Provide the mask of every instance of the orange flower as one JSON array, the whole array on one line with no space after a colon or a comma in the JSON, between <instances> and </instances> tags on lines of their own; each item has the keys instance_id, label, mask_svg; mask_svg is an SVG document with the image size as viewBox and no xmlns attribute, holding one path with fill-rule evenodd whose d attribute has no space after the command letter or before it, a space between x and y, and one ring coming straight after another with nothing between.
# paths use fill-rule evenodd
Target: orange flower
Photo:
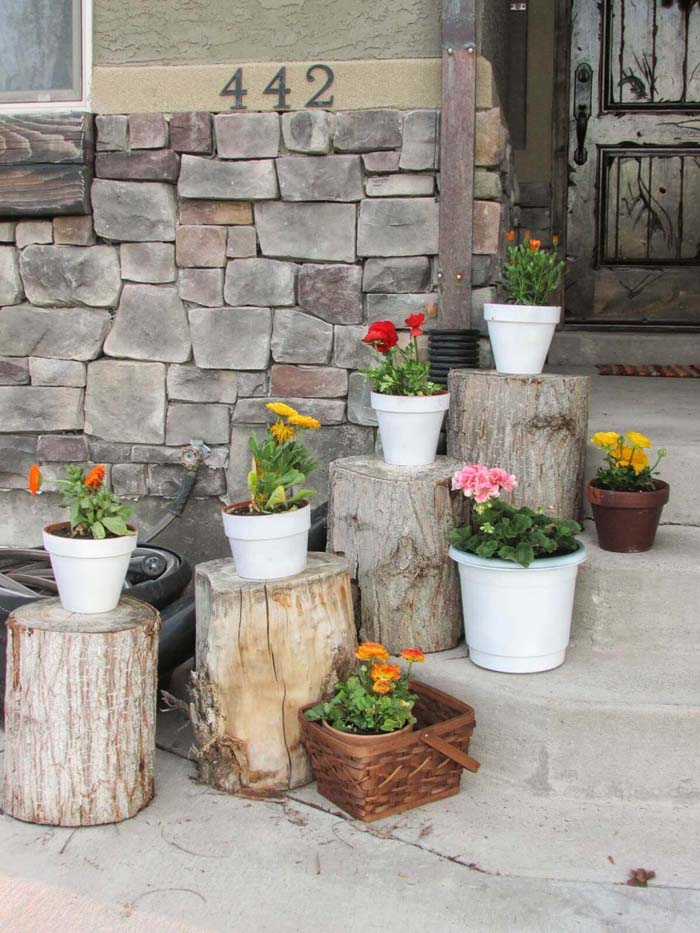
<instances>
[{"instance_id":1,"label":"orange flower","mask_svg":"<svg viewBox=\"0 0 700 933\"><path fill-rule=\"evenodd\" d=\"M506 240L509 242L513 242L516 238L516 234L515 230L510 229L505 235Z\"/></svg>"},{"instance_id":2,"label":"orange flower","mask_svg":"<svg viewBox=\"0 0 700 933\"><path fill-rule=\"evenodd\" d=\"M385 695L393 691L393 687L392 683L382 680L378 680L373 685L373 692L381 695Z\"/></svg>"},{"instance_id":3,"label":"orange flower","mask_svg":"<svg viewBox=\"0 0 700 933\"><path fill-rule=\"evenodd\" d=\"M529 250L535 251L539 249L541 245L541 241L537 239L531 239L529 242Z\"/></svg>"},{"instance_id":4,"label":"orange flower","mask_svg":"<svg viewBox=\"0 0 700 933\"><path fill-rule=\"evenodd\" d=\"M400 665L382 663L373 665L370 673L373 681L384 681L390 683L398 681L401 676L401 670L399 666Z\"/></svg>"},{"instance_id":5,"label":"orange flower","mask_svg":"<svg viewBox=\"0 0 700 933\"><path fill-rule=\"evenodd\" d=\"M28 475L28 487L29 491L32 495L36 495L39 493L42 481L41 471L38 465L34 464L30 468Z\"/></svg>"},{"instance_id":6,"label":"orange flower","mask_svg":"<svg viewBox=\"0 0 700 933\"><path fill-rule=\"evenodd\" d=\"M379 643L367 642L359 646L356 651L356 656L360 661L373 660L386 661L390 657L389 653L385 647Z\"/></svg>"},{"instance_id":7,"label":"orange flower","mask_svg":"<svg viewBox=\"0 0 700 933\"><path fill-rule=\"evenodd\" d=\"M106 472L104 465L95 465L89 472L84 481L84 485L89 488L96 489L104 482Z\"/></svg>"},{"instance_id":8,"label":"orange flower","mask_svg":"<svg viewBox=\"0 0 700 933\"><path fill-rule=\"evenodd\" d=\"M425 660L425 655L420 649L412 648L408 648L401 651L400 657L404 660L415 663L423 663Z\"/></svg>"},{"instance_id":9,"label":"orange flower","mask_svg":"<svg viewBox=\"0 0 700 933\"><path fill-rule=\"evenodd\" d=\"M558 235L553 235L552 238L552 244L555 248L556 247L560 244L560 239Z\"/></svg>"}]
</instances>

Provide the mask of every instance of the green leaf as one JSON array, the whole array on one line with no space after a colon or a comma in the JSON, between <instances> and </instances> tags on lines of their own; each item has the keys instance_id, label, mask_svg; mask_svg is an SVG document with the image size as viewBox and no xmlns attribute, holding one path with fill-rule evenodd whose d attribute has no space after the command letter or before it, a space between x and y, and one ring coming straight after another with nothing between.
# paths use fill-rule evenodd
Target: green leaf
<instances>
[{"instance_id":1,"label":"green leaf","mask_svg":"<svg viewBox=\"0 0 700 933\"><path fill-rule=\"evenodd\" d=\"M528 567L535 558L534 550L528 542L521 541L515 549L514 559L524 567Z\"/></svg>"},{"instance_id":2,"label":"green leaf","mask_svg":"<svg viewBox=\"0 0 700 933\"><path fill-rule=\"evenodd\" d=\"M271 511L286 503L286 494L284 486L278 485L274 490L265 505L265 509Z\"/></svg>"},{"instance_id":3,"label":"green leaf","mask_svg":"<svg viewBox=\"0 0 700 933\"><path fill-rule=\"evenodd\" d=\"M125 522L119 517L113 516L115 517L106 517L102 519L102 523L107 529L110 532L114 535L123 536L130 534L130 532Z\"/></svg>"},{"instance_id":4,"label":"green leaf","mask_svg":"<svg viewBox=\"0 0 700 933\"><path fill-rule=\"evenodd\" d=\"M90 529L93 537L96 539L103 539L106 537L106 533L104 525L100 522L95 522L90 525Z\"/></svg>"}]
</instances>

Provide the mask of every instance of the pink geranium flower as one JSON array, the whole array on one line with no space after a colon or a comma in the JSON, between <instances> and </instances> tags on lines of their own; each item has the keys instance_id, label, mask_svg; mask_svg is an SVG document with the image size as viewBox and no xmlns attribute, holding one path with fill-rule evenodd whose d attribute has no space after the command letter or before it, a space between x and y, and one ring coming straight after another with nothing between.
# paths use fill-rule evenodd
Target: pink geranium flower
<instances>
[{"instance_id":1,"label":"pink geranium flower","mask_svg":"<svg viewBox=\"0 0 700 933\"><path fill-rule=\"evenodd\" d=\"M516 484L516 478L501 468L489 468L479 464L468 464L453 474L452 481L452 490L462 490L466 498L472 498L478 503L483 503L500 496L501 489L510 492Z\"/></svg>"}]
</instances>

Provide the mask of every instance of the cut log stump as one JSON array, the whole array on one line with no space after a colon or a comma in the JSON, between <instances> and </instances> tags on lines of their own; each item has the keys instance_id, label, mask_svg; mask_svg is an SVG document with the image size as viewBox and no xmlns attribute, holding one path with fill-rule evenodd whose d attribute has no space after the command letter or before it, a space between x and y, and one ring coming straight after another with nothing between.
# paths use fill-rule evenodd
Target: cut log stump
<instances>
[{"instance_id":1,"label":"cut log stump","mask_svg":"<svg viewBox=\"0 0 700 933\"><path fill-rule=\"evenodd\" d=\"M348 675L354 667L356 642L348 565L342 557L310 553L305 571L285 579L257 582L238 577L230 559L207 562L196 568L197 663L192 682L190 712L195 734L200 779L224 791L265 795L309 783L312 779L310 761L302 744L298 709L331 693L337 681Z\"/></svg>"},{"instance_id":2,"label":"cut log stump","mask_svg":"<svg viewBox=\"0 0 700 933\"><path fill-rule=\"evenodd\" d=\"M553 374L529 375L505 375L494 371L454 370L448 375L451 404L447 438L447 453L465 463L478 463L491 467L502 467L517 477L517 486L513 493L503 497L517 506L544 507L547 512L562 519L577 519L581 517L586 446L588 427L590 377Z\"/></svg>"},{"instance_id":3,"label":"cut log stump","mask_svg":"<svg viewBox=\"0 0 700 933\"><path fill-rule=\"evenodd\" d=\"M462 631L461 600L456 566L448 557L448 533L467 520L468 506L463 496L451 493L451 475L462 463L440 456L434 465L421 467L391 466L379 458L352 457L337 460L331 464L327 550L345 555L360 592L360 628L363 639L381 642L394 654L406 647L416 647L429 652L451 649L458 644Z\"/></svg>"},{"instance_id":4,"label":"cut log stump","mask_svg":"<svg viewBox=\"0 0 700 933\"><path fill-rule=\"evenodd\" d=\"M19 607L8 618L7 672L5 708L5 745L2 808L9 815L28 822L64 826L88 826L121 821L137 814L153 797L159 614L152 606L127 597L112 612L86 616L65 611L55 597Z\"/></svg>"}]
</instances>

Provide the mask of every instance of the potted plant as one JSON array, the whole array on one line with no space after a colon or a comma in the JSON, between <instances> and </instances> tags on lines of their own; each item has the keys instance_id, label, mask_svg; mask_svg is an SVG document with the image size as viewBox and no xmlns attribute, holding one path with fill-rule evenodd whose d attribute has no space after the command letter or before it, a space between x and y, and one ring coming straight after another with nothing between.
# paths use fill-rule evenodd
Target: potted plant
<instances>
[{"instance_id":1,"label":"potted plant","mask_svg":"<svg viewBox=\"0 0 700 933\"><path fill-rule=\"evenodd\" d=\"M600 547L604 550L627 553L647 551L653 546L663 507L669 500L670 489L668 484L655 478L660 461L668 452L663 448L658 450L655 463L651 466L648 452L654 447L649 438L638 432L627 432L624 436L615 431L601 431L592 436L591 443L605 451L605 463L599 467L594 479L586 483L586 496L591 505Z\"/></svg>"},{"instance_id":2,"label":"potted plant","mask_svg":"<svg viewBox=\"0 0 700 933\"><path fill-rule=\"evenodd\" d=\"M363 643L355 653L360 662L357 672L338 684L332 697L303 708L299 713L304 743L310 755L319 793L361 820L373 820L458 793L462 767L475 772L480 765L466 753L475 724L474 710L462 702L420 682L410 680L412 664L425 661L423 652L418 649L404 649L398 656L408 664L404 671L399 664L391 663L388 650L379 643Z\"/></svg>"},{"instance_id":3,"label":"potted plant","mask_svg":"<svg viewBox=\"0 0 700 933\"><path fill-rule=\"evenodd\" d=\"M65 506L69 511L69 521L47 525L43 531L43 546L49 554L61 604L66 611L84 614L104 613L113 610L118 604L131 557L137 543L137 530L126 523L133 509L124 504L105 486L105 466L96 465L86 473L79 465L68 465L65 479L57 483ZM34 495L39 494L42 481L40 468L34 464L29 471L29 491Z\"/></svg>"},{"instance_id":4,"label":"potted plant","mask_svg":"<svg viewBox=\"0 0 700 933\"><path fill-rule=\"evenodd\" d=\"M450 395L445 389L429 380L430 362L420 360L417 337L423 334L424 313L409 315L405 322L410 331L409 343L404 347L399 347L399 336L392 321L379 321L371 324L362 342L374 347L380 358L379 364L362 372L372 384L371 405L376 412L385 463L399 466L416 466L429 465L434 462L443 418L449 407Z\"/></svg>"},{"instance_id":5,"label":"potted plant","mask_svg":"<svg viewBox=\"0 0 700 933\"><path fill-rule=\"evenodd\" d=\"M557 323L561 315L561 307L546 304L559 287L565 270L565 263L557 254L558 238L554 236L552 250L543 249L540 240L531 238L527 231L523 243L515 244L516 232L511 231L505 236L509 242L503 272L503 287L508 303L485 303L484 316L487 325L497 372L512 374L538 374L542 372Z\"/></svg>"},{"instance_id":6,"label":"potted plant","mask_svg":"<svg viewBox=\"0 0 700 933\"><path fill-rule=\"evenodd\" d=\"M508 492L515 486L516 479L504 470L476 465L467 465L453 475L452 488L474 500L471 523L450 533L450 556L459 567L466 640L471 660L479 666L495 671L523 673L548 670L563 664L569 639L578 566L586 559L586 548L576 537L582 530L577 521L552 519L542 509L516 508L499 498L501 490Z\"/></svg>"},{"instance_id":7,"label":"potted plant","mask_svg":"<svg viewBox=\"0 0 700 933\"><path fill-rule=\"evenodd\" d=\"M308 449L296 439L304 429L317 430L321 425L316 419L298 412L291 406L281 402L270 402L266 407L278 417L268 428L261 442L252 434L248 442L253 461L247 479L251 499L225 506L223 510L223 522L238 574L246 579L267 580L284 578L302 572L306 565L309 529L311 524L309 500L316 491L304 487L308 476L317 466Z\"/></svg>"}]
</instances>

